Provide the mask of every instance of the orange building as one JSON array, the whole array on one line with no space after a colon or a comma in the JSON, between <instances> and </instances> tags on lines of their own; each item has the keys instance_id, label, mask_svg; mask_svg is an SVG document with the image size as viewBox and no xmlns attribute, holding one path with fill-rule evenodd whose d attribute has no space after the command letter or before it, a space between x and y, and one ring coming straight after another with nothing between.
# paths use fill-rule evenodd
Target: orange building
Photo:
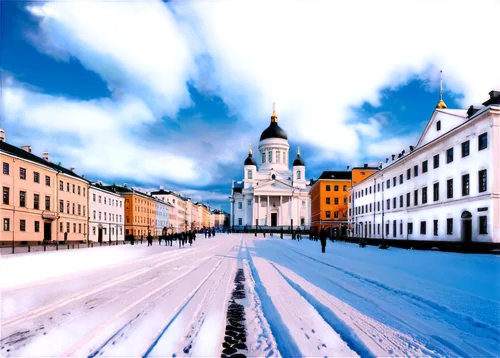
<instances>
[{"instance_id":1,"label":"orange building","mask_svg":"<svg viewBox=\"0 0 500 358\"><path fill-rule=\"evenodd\" d=\"M109 186L123 197L125 202L125 208L124 212L125 218L125 235L134 235L137 240L142 236L142 237L146 238L149 232L154 235L156 219L156 200L150 195L125 186L114 186Z\"/></svg>"},{"instance_id":2,"label":"orange building","mask_svg":"<svg viewBox=\"0 0 500 358\"><path fill-rule=\"evenodd\" d=\"M348 222L348 202L350 199L348 190L355 184L363 180L367 177L376 172L379 168L365 166L363 167L357 167L352 169L352 171L325 171L314 184L310 190L311 204L311 231L317 234L322 227L328 230L330 235L338 236L347 234Z\"/></svg>"}]
</instances>

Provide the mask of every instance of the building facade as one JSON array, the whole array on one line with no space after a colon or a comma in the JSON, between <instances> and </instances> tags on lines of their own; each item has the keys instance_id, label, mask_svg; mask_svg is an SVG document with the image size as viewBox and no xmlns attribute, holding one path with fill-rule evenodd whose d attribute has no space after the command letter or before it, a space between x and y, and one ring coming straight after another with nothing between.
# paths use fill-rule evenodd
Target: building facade
<instances>
[{"instance_id":1,"label":"building facade","mask_svg":"<svg viewBox=\"0 0 500 358\"><path fill-rule=\"evenodd\" d=\"M484 107L475 110L472 106L469 110L448 109L442 100L433 113L416 146L405 152L386 160L386 164L381 163L381 170L351 188L351 200L349 204L349 221L353 235L358 237L406 240L419 240L470 243L500 243L500 126L500 91L491 91L489 100L483 103Z\"/></svg>"},{"instance_id":2,"label":"building facade","mask_svg":"<svg viewBox=\"0 0 500 358\"><path fill-rule=\"evenodd\" d=\"M185 198L179 194L172 191L167 191L162 188L158 191L153 191L151 195L167 203L170 203L175 209L175 214L169 213L169 224L172 229L175 233L179 232L183 232L189 229L188 224L186 220L186 206L187 198Z\"/></svg>"},{"instance_id":3,"label":"building facade","mask_svg":"<svg viewBox=\"0 0 500 358\"><path fill-rule=\"evenodd\" d=\"M95 183L90 183L89 188L89 240L95 242L123 241L125 235L124 198L110 187L105 186L100 182Z\"/></svg>"},{"instance_id":4,"label":"building facade","mask_svg":"<svg viewBox=\"0 0 500 358\"><path fill-rule=\"evenodd\" d=\"M230 199L231 209L231 225L238 228L267 227L310 227L310 202L309 193L310 187L306 179L306 168L298 150L297 157L293 163L291 171L289 165L289 147L288 138L285 132L278 124L278 118L274 108L269 127L264 130L260 138L259 149L260 168L258 168L251 149L247 158L244 163L244 177L242 181L233 182Z\"/></svg>"},{"instance_id":5,"label":"building facade","mask_svg":"<svg viewBox=\"0 0 500 358\"><path fill-rule=\"evenodd\" d=\"M48 153L44 153L39 157L31 153L31 146L25 146L18 148L5 142L5 132L1 131L0 150L2 161L2 175L1 180L3 197L1 207L2 235L1 241L16 243L25 242L74 241L87 241L87 199L88 185L87 181L70 170L50 162Z\"/></svg>"},{"instance_id":6,"label":"building facade","mask_svg":"<svg viewBox=\"0 0 500 358\"><path fill-rule=\"evenodd\" d=\"M169 215L169 211L172 204L165 202L161 199L155 198L156 204L156 210L155 229L154 236L157 237L166 234L168 229L169 221L168 223Z\"/></svg>"}]
</instances>

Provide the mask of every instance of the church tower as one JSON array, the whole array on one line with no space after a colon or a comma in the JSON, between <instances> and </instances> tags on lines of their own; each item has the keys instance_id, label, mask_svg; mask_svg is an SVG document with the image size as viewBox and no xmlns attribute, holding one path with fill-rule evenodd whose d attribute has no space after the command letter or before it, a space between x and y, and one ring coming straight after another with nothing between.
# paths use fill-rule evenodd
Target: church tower
<instances>
[{"instance_id":1,"label":"church tower","mask_svg":"<svg viewBox=\"0 0 500 358\"><path fill-rule=\"evenodd\" d=\"M278 118L276 112L275 104L273 104L273 111L270 125L262 133L260 139L259 148L261 164L259 171L270 171L272 170L284 174L289 173L288 161L289 159L288 153L289 149L288 137L284 130L278 125Z\"/></svg>"},{"instance_id":2,"label":"church tower","mask_svg":"<svg viewBox=\"0 0 500 358\"><path fill-rule=\"evenodd\" d=\"M305 188L306 186L306 178L305 180L306 172L305 163L301 157L300 152L300 146L297 151L297 156L293 163L293 186L296 187L301 188Z\"/></svg>"},{"instance_id":3,"label":"church tower","mask_svg":"<svg viewBox=\"0 0 500 358\"><path fill-rule=\"evenodd\" d=\"M249 149L248 156L245 160L244 165L244 188L251 187L252 187L255 179L257 169L257 165L255 160L253 156L251 145L250 145Z\"/></svg>"}]
</instances>

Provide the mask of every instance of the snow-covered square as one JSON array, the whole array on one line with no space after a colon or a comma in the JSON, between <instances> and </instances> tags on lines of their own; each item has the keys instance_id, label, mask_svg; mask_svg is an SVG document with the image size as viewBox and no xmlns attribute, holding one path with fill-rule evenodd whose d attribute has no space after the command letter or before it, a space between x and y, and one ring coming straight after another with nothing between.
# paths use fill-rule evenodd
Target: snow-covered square
<instances>
[{"instance_id":1,"label":"snow-covered square","mask_svg":"<svg viewBox=\"0 0 500 358\"><path fill-rule=\"evenodd\" d=\"M164 246L130 245L1 256L1 355L7 357L142 357L219 356L252 357L296 356L319 357L432 356L489 357L500 356L500 260L498 256L390 249L384 250L369 246L362 248L350 243L328 242L324 255L318 242L249 234L219 234L207 240L199 235L192 247Z\"/></svg>"}]
</instances>

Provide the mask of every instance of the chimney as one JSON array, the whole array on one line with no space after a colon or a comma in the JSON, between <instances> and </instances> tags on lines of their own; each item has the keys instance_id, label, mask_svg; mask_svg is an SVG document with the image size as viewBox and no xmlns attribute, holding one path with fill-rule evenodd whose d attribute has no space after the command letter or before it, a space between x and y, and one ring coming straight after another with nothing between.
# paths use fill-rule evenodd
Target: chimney
<instances>
[{"instance_id":1,"label":"chimney","mask_svg":"<svg viewBox=\"0 0 500 358\"><path fill-rule=\"evenodd\" d=\"M70 167L70 171L73 172L74 172L75 168L76 167Z\"/></svg>"},{"instance_id":2,"label":"chimney","mask_svg":"<svg viewBox=\"0 0 500 358\"><path fill-rule=\"evenodd\" d=\"M490 99L482 103L485 107L486 106L493 104L500 104L500 91L493 90L489 92L490 98Z\"/></svg>"},{"instance_id":3,"label":"chimney","mask_svg":"<svg viewBox=\"0 0 500 358\"><path fill-rule=\"evenodd\" d=\"M368 168L368 164L365 163L364 166L364 168Z\"/></svg>"},{"instance_id":4,"label":"chimney","mask_svg":"<svg viewBox=\"0 0 500 358\"><path fill-rule=\"evenodd\" d=\"M1 129L0 130L0 140L1 142L5 142L5 130Z\"/></svg>"},{"instance_id":5,"label":"chimney","mask_svg":"<svg viewBox=\"0 0 500 358\"><path fill-rule=\"evenodd\" d=\"M46 161L49 161L49 152L43 152L42 154L42 158Z\"/></svg>"},{"instance_id":6,"label":"chimney","mask_svg":"<svg viewBox=\"0 0 500 358\"><path fill-rule=\"evenodd\" d=\"M21 146L21 149L25 150L26 152L31 153L31 146L29 145L24 145L26 146Z\"/></svg>"}]
</instances>

